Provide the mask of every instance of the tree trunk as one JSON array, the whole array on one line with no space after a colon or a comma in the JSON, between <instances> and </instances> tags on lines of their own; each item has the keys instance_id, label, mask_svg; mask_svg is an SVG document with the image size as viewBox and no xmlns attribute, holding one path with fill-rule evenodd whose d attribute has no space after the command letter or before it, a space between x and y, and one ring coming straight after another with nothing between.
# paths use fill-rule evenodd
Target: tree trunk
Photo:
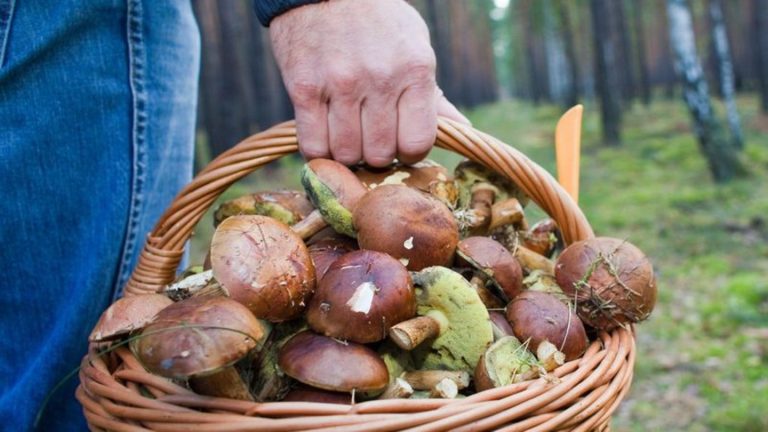
<instances>
[{"instance_id":1,"label":"tree trunk","mask_svg":"<svg viewBox=\"0 0 768 432\"><path fill-rule=\"evenodd\" d=\"M621 91L625 107L631 107L631 103L635 95L635 76L633 67L632 46L630 36L630 28L627 24L625 11L624 0L612 0L610 6L612 18L612 30L616 35L619 45L616 51L618 55L618 66L621 71L620 75Z\"/></svg>"},{"instance_id":2,"label":"tree trunk","mask_svg":"<svg viewBox=\"0 0 768 432\"><path fill-rule=\"evenodd\" d=\"M558 0L556 4L559 19L561 40L563 41L569 76L568 84L564 96L564 104L568 107L578 104L579 99L579 87L581 79L579 72L579 66L576 54L574 36L571 20L571 12L568 0Z\"/></svg>"},{"instance_id":3,"label":"tree trunk","mask_svg":"<svg viewBox=\"0 0 768 432\"><path fill-rule=\"evenodd\" d=\"M615 38L615 33L611 31L610 14L605 14L611 0L591 0L590 2L595 50L596 87L600 103L603 140L610 145L618 145L620 141L621 107L621 93L616 52L618 47Z\"/></svg>"},{"instance_id":4,"label":"tree trunk","mask_svg":"<svg viewBox=\"0 0 768 432\"><path fill-rule=\"evenodd\" d=\"M647 64L646 46L645 48L646 39L643 21L643 15L642 0L632 0L633 11L632 12L634 32L636 40L637 55L639 86L641 99L644 105L649 106L651 99L651 92Z\"/></svg>"},{"instance_id":5,"label":"tree trunk","mask_svg":"<svg viewBox=\"0 0 768 432\"><path fill-rule=\"evenodd\" d=\"M731 130L734 148L743 149L743 136L740 123L740 120L735 101L734 78L733 66L723 14L721 0L709 0L709 13L711 24L712 38L717 68L719 77L720 91L722 95L726 106L728 123Z\"/></svg>"},{"instance_id":6,"label":"tree trunk","mask_svg":"<svg viewBox=\"0 0 768 432\"><path fill-rule=\"evenodd\" d=\"M757 66L757 74L761 100L761 107L762 111L768 113L768 0L755 0L753 5L755 29L754 33L757 40L753 41Z\"/></svg>"},{"instance_id":7,"label":"tree trunk","mask_svg":"<svg viewBox=\"0 0 768 432\"><path fill-rule=\"evenodd\" d=\"M716 182L726 182L742 171L736 150L726 138L712 108L703 71L696 52L696 46L691 14L689 6L686 0L667 0L667 9L669 22L670 40L675 58L675 68L682 81L684 100L690 112L701 151L707 160L711 174Z\"/></svg>"}]
</instances>

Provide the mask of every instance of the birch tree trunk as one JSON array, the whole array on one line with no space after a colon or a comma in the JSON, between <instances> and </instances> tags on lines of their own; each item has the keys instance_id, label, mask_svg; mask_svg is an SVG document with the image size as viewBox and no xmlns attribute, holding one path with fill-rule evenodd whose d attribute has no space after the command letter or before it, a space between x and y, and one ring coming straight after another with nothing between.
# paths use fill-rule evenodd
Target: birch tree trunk
<instances>
[{"instance_id":1,"label":"birch tree trunk","mask_svg":"<svg viewBox=\"0 0 768 432\"><path fill-rule=\"evenodd\" d=\"M612 14L606 12L610 6L609 2L614 0L591 0L590 3L595 51L596 88L600 103L603 140L610 145L618 145L620 141L621 107L621 88L618 74L617 47L615 32L610 31L612 27L610 18Z\"/></svg>"},{"instance_id":2,"label":"birch tree trunk","mask_svg":"<svg viewBox=\"0 0 768 432\"><path fill-rule=\"evenodd\" d=\"M735 101L734 72L725 24L723 16L722 5L720 0L709 0L709 13L711 24L712 38L717 68L719 72L720 80L720 91L723 97L726 107L727 115L727 119L731 132L733 140L733 145L738 149L743 149L743 136L741 128L740 120Z\"/></svg>"},{"instance_id":3,"label":"birch tree trunk","mask_svg":"<svg viewBox=\"0 0 768 432\"><path fill-rule=\"evenodd\" d=\"M711 174L716 182L726 182L743 171L738 156L736 148L732 146L726 138L712 108L702 68L696 52L696 46L690 9L686 0L667 0L667 9L668 15L671 47L675 58L675 69L682 82L684 100L692 117L695 134L698 140L700 149L707 160Z\"/></svg>"}]
</instances>

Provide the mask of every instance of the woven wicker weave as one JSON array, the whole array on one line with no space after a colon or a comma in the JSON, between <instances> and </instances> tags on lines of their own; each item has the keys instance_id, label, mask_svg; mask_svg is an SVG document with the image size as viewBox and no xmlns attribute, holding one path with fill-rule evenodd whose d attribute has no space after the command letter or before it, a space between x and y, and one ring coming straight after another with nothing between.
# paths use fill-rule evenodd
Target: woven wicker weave
<instances>
[{"instance_id":1,"label":"woven wicker weave","mask_svg":"<svg viewBox=\"0 0 768 432\"><path fill-rule=\"evenodd\" d=\"M92 430L131 431L230 431L253 430L287 431L302 430L365 430L386 431L410 429L424 431L452 430L467 431L471 430L538 431L561 430L586 431L607 429L610 417L630 387L635 356L634 335L631 329L619 329L609 333L602 332L583 356L556 369L551 376L478 393L460 400L383 400L360 403L351 406L301 402L256 403L200 396L183 387L146 372L127 349L121 348L105 356L96 355L94 346L83 361L77 395ZM136 268L126 287L125 296L157 291L174 278L181 259L183 248L195 225L220 194L230 185L259 167L297 150L294 123L287 122L248 138L213 161L180 193L149 236ZM437 145L479 162L512 180L558 223L568 244L594 235L582 212L549 174L518 151L479 131L441 118L439 122Z\"/></svg>"}]
</instances>

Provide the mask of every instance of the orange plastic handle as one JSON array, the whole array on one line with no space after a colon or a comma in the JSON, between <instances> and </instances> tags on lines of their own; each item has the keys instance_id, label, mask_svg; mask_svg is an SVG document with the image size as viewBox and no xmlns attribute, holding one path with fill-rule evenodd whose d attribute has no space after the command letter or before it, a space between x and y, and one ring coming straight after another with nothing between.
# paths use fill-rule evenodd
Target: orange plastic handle
<instances>
[{"instance_id":1,"label":"orange plastic handle","mask_svg":"<svg viewBox=\"0 0 768 432\"><path fill-rule=\"evenodd\" d=\"M576 105L568 110L558 121L555 132L556 162L557 167L558 181L573 199L578 204L580 165L580 149L583 105Z\"/></svg>"}]
</instances>

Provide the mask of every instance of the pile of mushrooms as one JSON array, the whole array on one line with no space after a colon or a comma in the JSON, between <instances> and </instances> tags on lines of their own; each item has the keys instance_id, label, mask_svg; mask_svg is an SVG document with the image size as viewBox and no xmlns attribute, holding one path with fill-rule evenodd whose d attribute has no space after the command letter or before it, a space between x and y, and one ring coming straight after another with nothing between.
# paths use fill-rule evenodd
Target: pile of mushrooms
<instances>
[{"instance_id":1,"label":"pile of mushrooms","mask_svg":"<svg viewBox=\"0 0 768 432\"><path fill-rule=\"evenodd\" d=\"M475 162L461 162L452 177L447 169L431 161L380 168L361 166L349 168L331 160L317 159L305 164L300 175L304 191L262 191L220 204L214 215L215 231L205 264L191 267L159 293L121 299L105 311L89 340L102 349L128 341L135 356L148 371L186 385L200 394L254 401L300 401L347 404L375 398L461 398L470 393L546 376L555 369L582 356L595 333L646 319L657 296L651 265L639 250L625 241L599 237L564 248L557 225L549 218L530 225L524 214L528 199L513 183Z\"/></svg>"}]
</instances>

